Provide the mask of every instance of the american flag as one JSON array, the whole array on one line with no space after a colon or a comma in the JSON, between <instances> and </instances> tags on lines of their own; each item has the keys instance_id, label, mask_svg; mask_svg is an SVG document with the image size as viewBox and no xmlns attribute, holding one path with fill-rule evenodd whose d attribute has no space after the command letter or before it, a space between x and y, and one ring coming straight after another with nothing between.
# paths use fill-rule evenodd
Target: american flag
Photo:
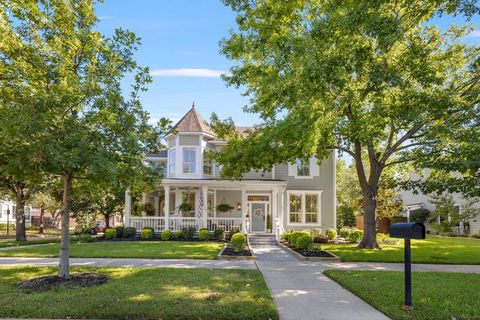
<instances>
[{"instance_id":1,"label":"american flag","mask_svg":"<svg viewBox=\"0 0 480 320\"><path fill-rule=\"evenodd\" d=\"M197 216L199 219L202 215L202 214L204 207L205 203L204 202L203 192L204 191L200 190L200 195L197 208L198 208L197 212Z\"/></svg>"}]
</instances>

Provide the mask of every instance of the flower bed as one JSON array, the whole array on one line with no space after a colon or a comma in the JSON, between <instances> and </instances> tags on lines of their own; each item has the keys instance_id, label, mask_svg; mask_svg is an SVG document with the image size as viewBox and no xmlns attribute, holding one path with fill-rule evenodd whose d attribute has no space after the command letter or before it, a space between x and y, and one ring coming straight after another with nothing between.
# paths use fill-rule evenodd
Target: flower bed
<instances>
[{"instance_id":1,"label":"flower bed","mask_svg":"<svg viewBox=\"0 0 480 320\"><path fill-rule=\"evenodd\" d=\"M279 246L297 257L302 260L313 261L340 261L339 257L327 251L315 248L309 249L302 249L292 246L285 242L279 242Z\"/></svg>"}]
</instances>

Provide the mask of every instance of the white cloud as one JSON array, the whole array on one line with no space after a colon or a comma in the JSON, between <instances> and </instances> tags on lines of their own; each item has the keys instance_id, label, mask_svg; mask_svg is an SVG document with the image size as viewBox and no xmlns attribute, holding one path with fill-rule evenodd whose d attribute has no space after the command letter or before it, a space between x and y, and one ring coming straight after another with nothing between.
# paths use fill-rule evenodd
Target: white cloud
<instances>
[{"instance_id":1,"label":"white cloud","mask_svg":"<svg viewBox=\"0 0 480 320\"><path fill-rule=\"evenodd\" d=\"M225 74L225 71L208 69L183 68L177 69L155 69L151 71L151 76L156 77L220 77L221 74Z\"/></svg>"}]
</instances>

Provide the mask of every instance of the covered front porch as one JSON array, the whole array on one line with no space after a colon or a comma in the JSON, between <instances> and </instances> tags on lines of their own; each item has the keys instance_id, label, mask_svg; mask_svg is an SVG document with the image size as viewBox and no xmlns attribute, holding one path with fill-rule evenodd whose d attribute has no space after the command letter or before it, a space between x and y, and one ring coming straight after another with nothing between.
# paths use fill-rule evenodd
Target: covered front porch
<instances>
[{"instance_id":1,"label":"covered front porch","mask_svg":"<svg viewBox=\"0 0 480 320\"><path fill-rule=\"evenodd\" d=\"M246 181L210 180L189 180L165 179L157 189L149 193L143 194L142 201L141 213L133 214L131 197L126 191L125 200L125 225L134 227L139 231L146 227L152 227L157 233L167 229L176 231L191 227L196 229L207 228L210 232L219 229L229 232L233 230L239 230L245 233L271 233L278 234L283 210L283 192L285 184L283 181L272 181L254 180Z\"/></svg>"}]
</instances>

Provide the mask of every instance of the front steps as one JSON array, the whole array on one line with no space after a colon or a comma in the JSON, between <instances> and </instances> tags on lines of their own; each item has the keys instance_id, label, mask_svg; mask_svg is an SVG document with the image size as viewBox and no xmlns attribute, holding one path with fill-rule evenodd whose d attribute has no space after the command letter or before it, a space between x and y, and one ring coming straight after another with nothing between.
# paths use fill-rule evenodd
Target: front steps
<instances>
[{"instance_id":1,"label":"front steps","mask_svg":"<svg viewBox=\"0 0 480 320\"><path fill-rule=\"evenodd\" d=\"M276 239L274 234L249 234L248 237L250 246L251 245L276 245L277 243Z\"/></svg>"}]
</instances>

